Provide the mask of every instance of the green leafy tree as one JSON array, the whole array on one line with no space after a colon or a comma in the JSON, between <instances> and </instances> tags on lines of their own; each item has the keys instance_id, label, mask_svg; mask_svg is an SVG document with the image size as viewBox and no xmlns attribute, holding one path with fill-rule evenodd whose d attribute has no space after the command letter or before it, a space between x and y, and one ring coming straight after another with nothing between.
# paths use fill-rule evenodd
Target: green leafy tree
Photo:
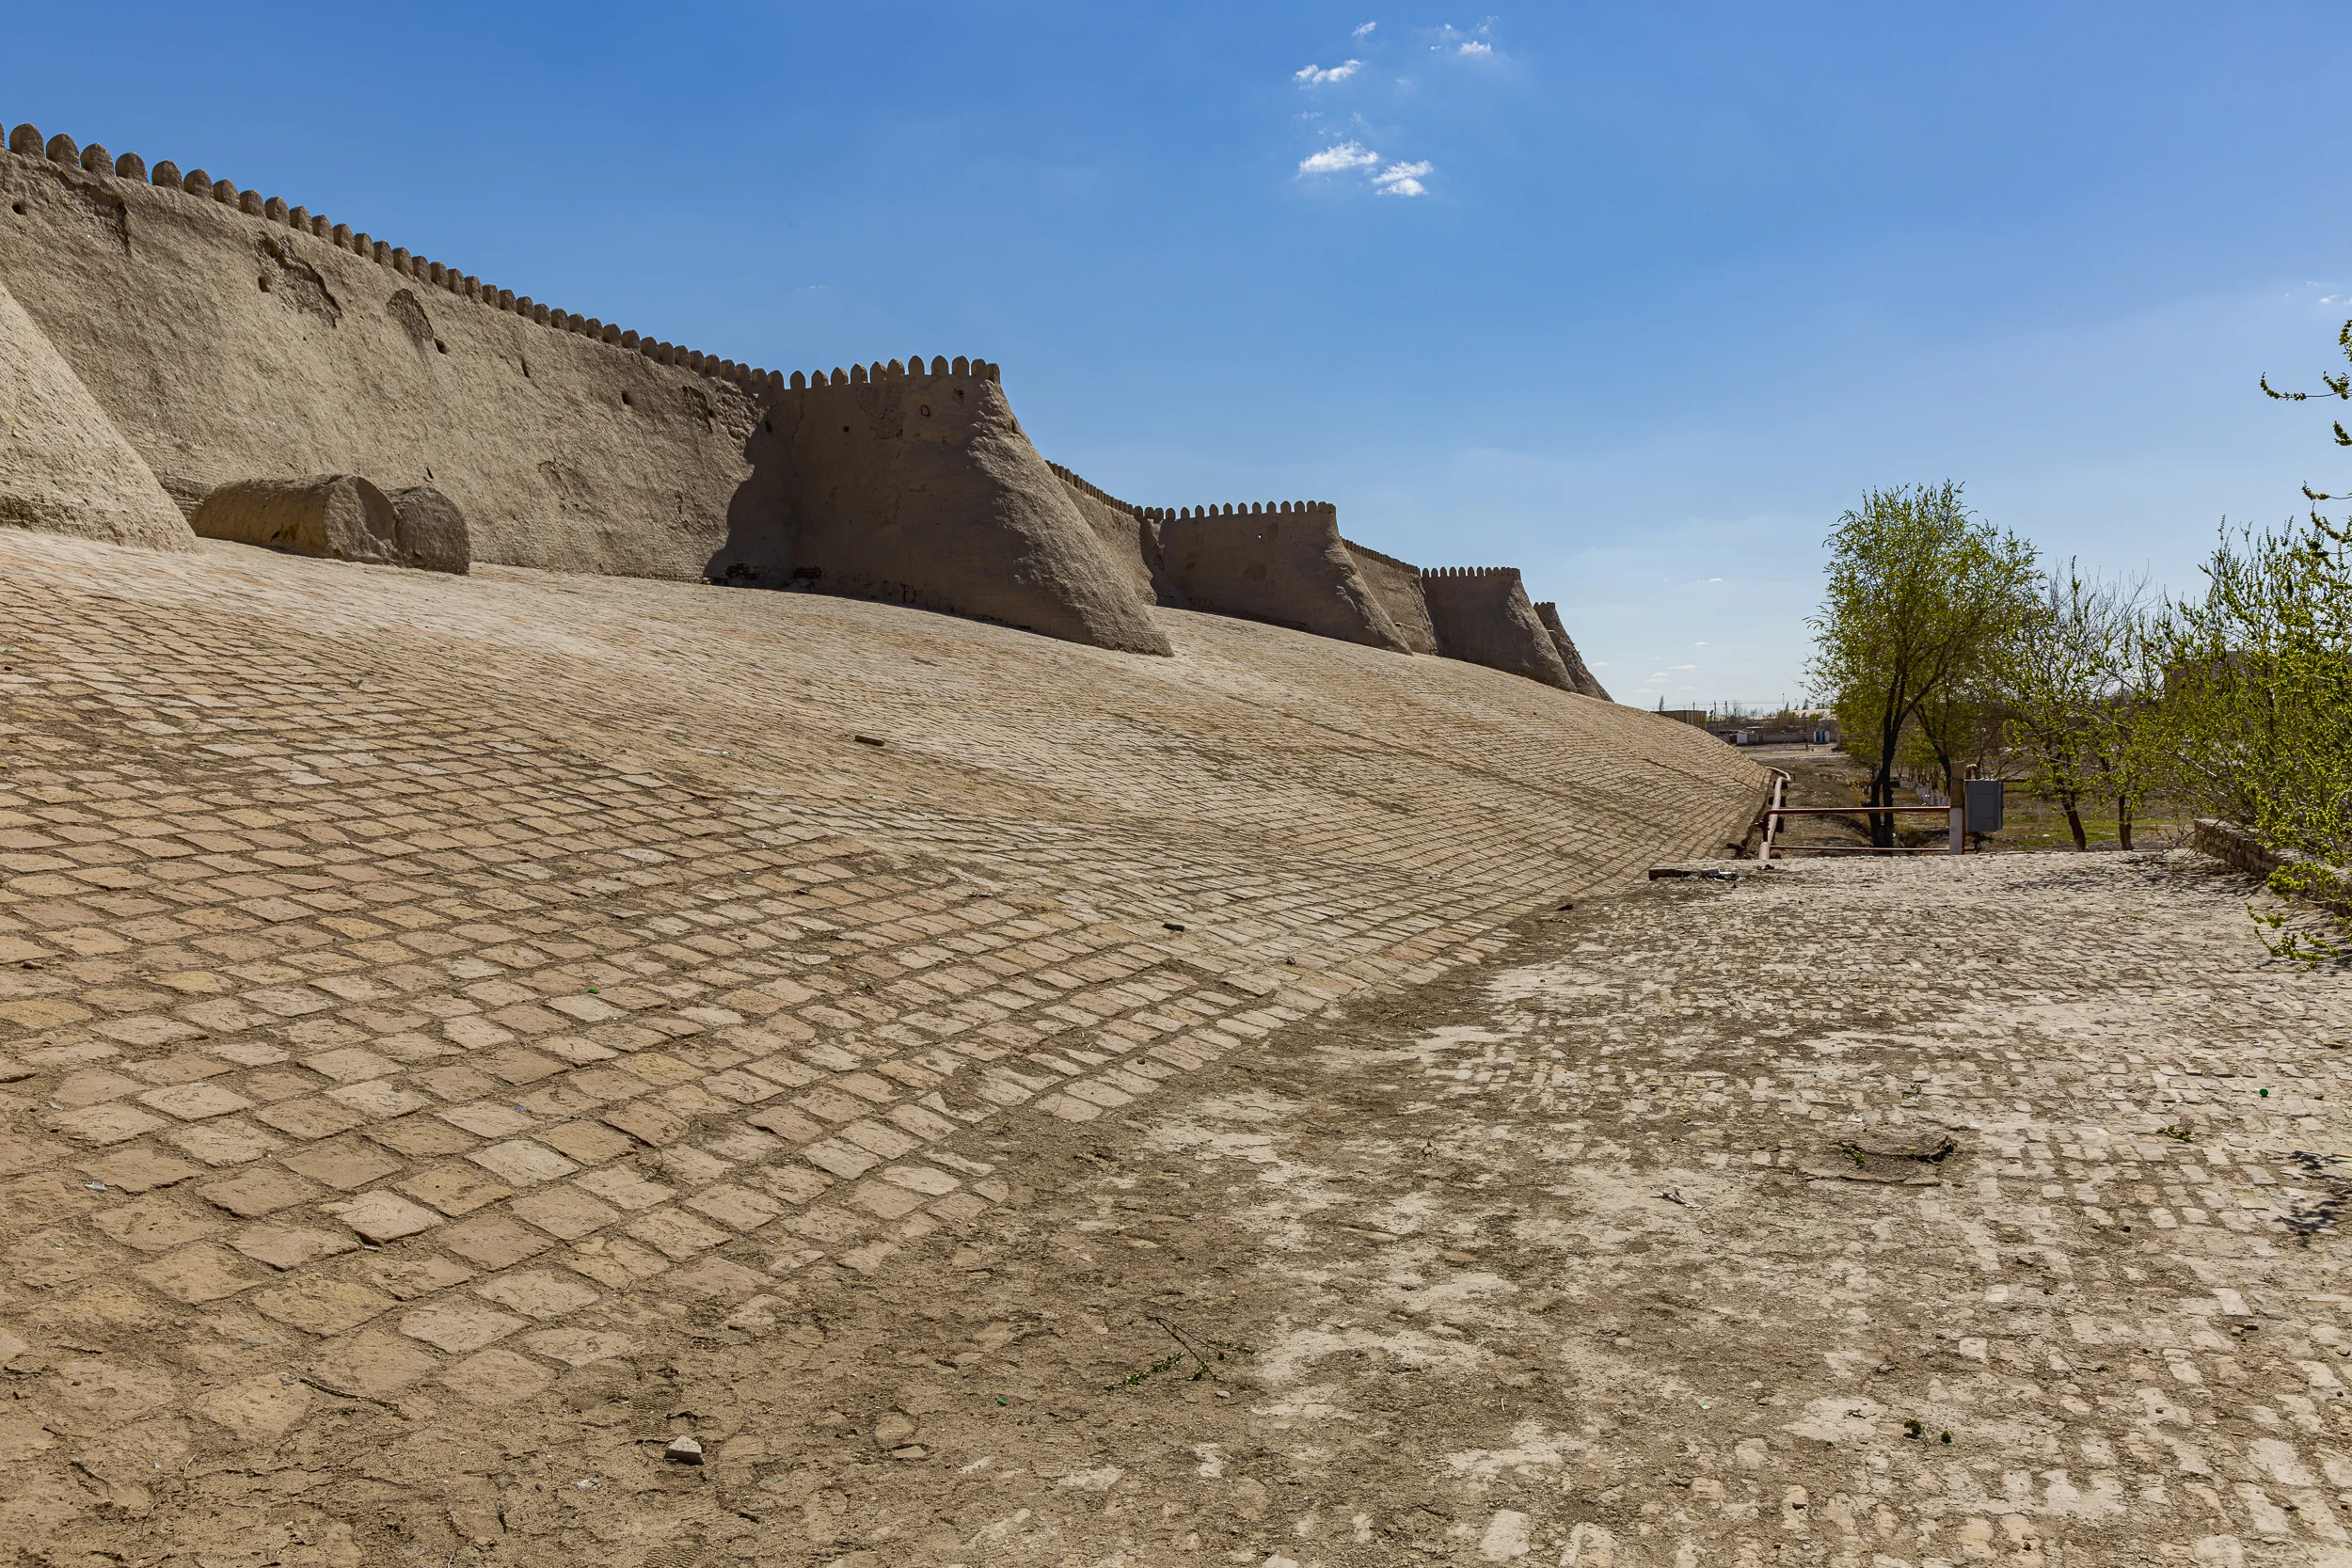
<instances>
[{"instance_id":1,"label":"green leafy tree","mask_svg":"<svg viewBox=\"0 0 2352 1568\"><path fill-rule=\"evenodd\" d=\"M2175 606L2170 630L2169 736L2185 790L2198 805L2250 828L2265 847L2287 860L2271 880L2280 894L2343 902L2342 872L2352 860L2352 526L2325 516L2314 508L2305 519L2274 532L2247 530L2224 537L2205 569L2204 596ZM2291 932L2273 948L2285 956L2310 958L2352 957L2340 926L2336 939Z\"/></svg>"},{"instance_id":2,"label":"green leafy tree","mask_svg":"<svg viewBox=\"0 0 2352 1568\"><path fill-rule=\"evenodd\" d=\"M2347 934L2345 866L2352 862L2352 525L2326 515L2321 506L2345 498L2305 487L2307 515L2274 531L2227 531L2206 566L2203 596L2170 605L2164 626L2166 689L2161 732L2191 802L2249 827L2284 863L2270 879L2274 892L2314 898L2339 911L2332 935L2293 930L2270 944L2275 953L2310 961L2352 958L2352 934ZM2352 402L2352 372L2322 375L2323 393L2281 392L2261 379L2265 395L2296 404L2319 396ZM2338 349L2352 360L2352 321L2338 332ZM2331 431L2337 447L2352 447L2352 433L2338 420ZM2276 913L2256 916L2275 931L2284 924Z\"/></svg>"},{"instance_id":3,"label":"green leafy tree","mask_svg":"<svg viewBox=\"0 0 2352 1568\"><path fill-rule=\"evenodd\" d=\"M2062 808L2076 849L2089 847L2081 808L2091 798L2112 795L2117 802L2120 838L2128 848L2133 807L2146 792L2145 688L2141 673L2145 638L2144 591L2137 585L2087 581L2071 560L2064 573L2052 572L2009 644L1999 676L2009 710L2009 745L2027 763L2031 786Z\"/></svg>"},{"instance_id":4,"label":"green leafy tree","mask_svg":"<svg viewBox=\"0 0 2352 1568\"><path fill-rule=\"evenodd\" d=\"M1872 768L1868 804L1892 805L1899 748L1925 705L1970 686L1997 662L2029 605L2035 553L2030 544L1974 518L1964 504L1959 484L1866 491L1861 507L1844 513L1829 538L1828 587L1822 606L1808 622L1816 636L1808 674L1814 691L1829 697L1851 752ZM1872 817L1872 843L1886 847L1896 841L1891 816Z\"/></svg>"}]
</instances>

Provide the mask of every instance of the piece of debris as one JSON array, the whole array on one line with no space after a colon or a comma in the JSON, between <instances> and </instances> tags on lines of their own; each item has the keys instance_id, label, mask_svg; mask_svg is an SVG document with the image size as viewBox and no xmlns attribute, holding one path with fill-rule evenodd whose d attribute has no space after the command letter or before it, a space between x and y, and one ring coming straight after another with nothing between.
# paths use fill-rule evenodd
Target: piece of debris
<instances>
[{"instance_id":1,"label":"piece of debris","mask_svg":"<svg viewBox=\"0 0 2352 1568\"><path fill-rule=\"evenodd\" d=\"M670 1441L664 1450L664 1457L671 1462L692 1465L701 1465L704 1462L704 1450L698 1440L691 1436L678 1436Z\"/></svg>"},{"instance_id":2,"label":"piece of debris","mask_svg":"<svg viewBox=\"0 0 2352 1568\"><path fill-rule=\"evenodd\" d=\"M880 748L885 746L886 742L882 739L861 734L854 734L851 737L855 743Z\"/></svg>"},{"instance_id":3,"label":"piece of debris","mask_svg":"<svg viewBox=\"0 0 2352 1568\"><path fill-rule=\"evenodd\" d=\"M1695 1211L1700 1207L1679 1192L1678 1188L1670 1187L1658 1192L1655 1196L1680 1206Z\"/></svg>"}]
</instances>

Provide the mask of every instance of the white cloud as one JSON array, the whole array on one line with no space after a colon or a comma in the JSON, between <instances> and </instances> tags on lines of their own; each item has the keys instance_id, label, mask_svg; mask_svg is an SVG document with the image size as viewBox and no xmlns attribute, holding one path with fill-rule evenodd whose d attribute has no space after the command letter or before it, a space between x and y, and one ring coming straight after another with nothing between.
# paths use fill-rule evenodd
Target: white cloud
<instances>
[{"instance_id":1,"label":"white cloud","mask_svg":"<svg viewBox=\"0 0 2352 1568\"><path fill-rule=\"evenodd\" d=\"M1378 155L1352 139L1326 149L1302 160L1298 166L1298 176L1333 174L1352 169L1371 167L1378 163Z\"/></svg>"},{"instance_id":2,"label":"white cloud","mask_svg":"<svg viewBox=\"0 0 2352 1568\"><path fill-rule=\"evenodd\" d=\"M1700 667L1695 664L1682 664L1669 667L1675 671L1692 671Z\"/></svg>"},{"instance_id":3,"label":"white cloud","mask_svg":"<svg viewBox=\"0 0 2352 1568\"><path fill-rule=\"evenodd\" d=\"M1360 39L1370 35L1376 29L1377 22L1366 22L1353 30L1352 36Z\"/></svg>"},{"instance_id":4,"label":"white cloud","mask_svg":"<svg viewBox=\"0 0 2352 1568\"><path fill-rule=\"evenodd\" d=\"M1706 641L1702 641L1693 643L1693 647L1705 647L1710 645Z\"/></svg>"},{"instance_id":5,"label":"white cloud","mask_svg":"<svg viewBox=\"0 0 2352 1568\"><path fill-rule=\"evenodd\" d=\"M1403 197L1418 197L1427 192L1419 177L1432 173L1433 166L1429 161L1392 164L1373 179L1380 194Z\"/></svg>"},{"instance_id":6,"label":"white cloud","mask_svg":"<svg viewBox=\"0 0 2352 1568\"><path fill-rule=\"evenodd\" d=\"M1350 58L1338 67L1324 69L1312 64L1295 72L1294 78L1298 83L1311 87L1343 81L1357 72L1362 67L1363 61Z\"/></svg>"},{"instance_id":7,"label":"white cloud","mask_svg":"<svg viewBox=\"0 0 2352 1568\"><path fill-rule=\"evenodd\" d=\"M1458 53L1464 55L1486 55L1494 53L1491 44L1474 40L1465 41L1459 46Z\"/></svg>"}]
</instances>

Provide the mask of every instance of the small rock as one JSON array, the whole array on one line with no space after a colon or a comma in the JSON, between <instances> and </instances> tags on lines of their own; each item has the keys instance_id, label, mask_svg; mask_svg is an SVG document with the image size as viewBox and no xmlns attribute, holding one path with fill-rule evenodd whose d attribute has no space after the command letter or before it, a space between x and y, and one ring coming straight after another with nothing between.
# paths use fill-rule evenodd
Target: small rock
<instances>
[{"instance_id":1,"label":"small rock","mask_svg":"<svg viewBox=\"0 0 2352 1568\"><path fill-rule=\"evenodd\" d=\"M927 1449L920 1445L905 1445L890 1450L890 1457L903 1461L919 1461L929 1457Z\"/></svg>"},{"instance_id":2,"label":"small rock","mask_svg":"<svg viewBox=\"0 0 2352 1568\"><path fill-rule=\"evenodd\" d=\"M918 1423L902 1412L893 1411L882 1417L875 1424L874 1434L877 1445L886 1449L895 1449L907 1443L914 1436Z\"/></svg>"},{"instance_id":3,"label":"small rock","mask_svg":"<svg viewBox=\"0 0 2352 1568\"><path fill-rule=\"evenodd\" d=\"M675 1463L700 1466L704 1462L704 1450L698 1440L691 1436L679 1436L672 1440L664 1449L665 1458Z\"/></svg>"},{"instance_id":4,"label":"small rock","mask_svg":"<svg viewBox=\"0 0 2352 1568\"><path fill-rule=\"evenodd\" d=\"M1477 1254L1459 1250L1447 1250L1439 1254L1441 1260L1450 1264L1466 1265L1477 1263L1480 1259Z\"/></svg>"}]
</instances>

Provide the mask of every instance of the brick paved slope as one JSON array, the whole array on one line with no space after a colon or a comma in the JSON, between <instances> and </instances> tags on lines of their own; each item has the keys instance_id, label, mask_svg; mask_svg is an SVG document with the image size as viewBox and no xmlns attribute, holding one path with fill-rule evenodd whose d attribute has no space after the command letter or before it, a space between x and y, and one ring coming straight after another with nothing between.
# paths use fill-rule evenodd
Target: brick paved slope
<instances>
[{"instance_id":1,"label":"brick paved slope","mask_svg":"<svg viewBox=\"0 0 2352 1568\"><path fill-rule=\"evenodd\" d=\"M1756 770L1700 733L1463 663L1396 656L1236 621L1162 611L1178 657L1143 658L855 601L490 568L458 580L215 546L185 558L0 531L0 1354L14 1399L0 1405L0 1542L70 1560L104 1543L192 1540L226 1502L185 1477L234 1472L361 1406L462 1411L535 1397L565 1370L660 1349L664 1321L646 1301L737 1300L810 1265L866 1273L924 1234L983 1214L1006 1191L962 1136L1010 1117L1087 1120L1350 990L1421 980L1497 949L1506 920L1738 834L1757 798ZM323 1546L249 1560L357 1561L347 1524Z\"/></svg>"}]
</instances>

